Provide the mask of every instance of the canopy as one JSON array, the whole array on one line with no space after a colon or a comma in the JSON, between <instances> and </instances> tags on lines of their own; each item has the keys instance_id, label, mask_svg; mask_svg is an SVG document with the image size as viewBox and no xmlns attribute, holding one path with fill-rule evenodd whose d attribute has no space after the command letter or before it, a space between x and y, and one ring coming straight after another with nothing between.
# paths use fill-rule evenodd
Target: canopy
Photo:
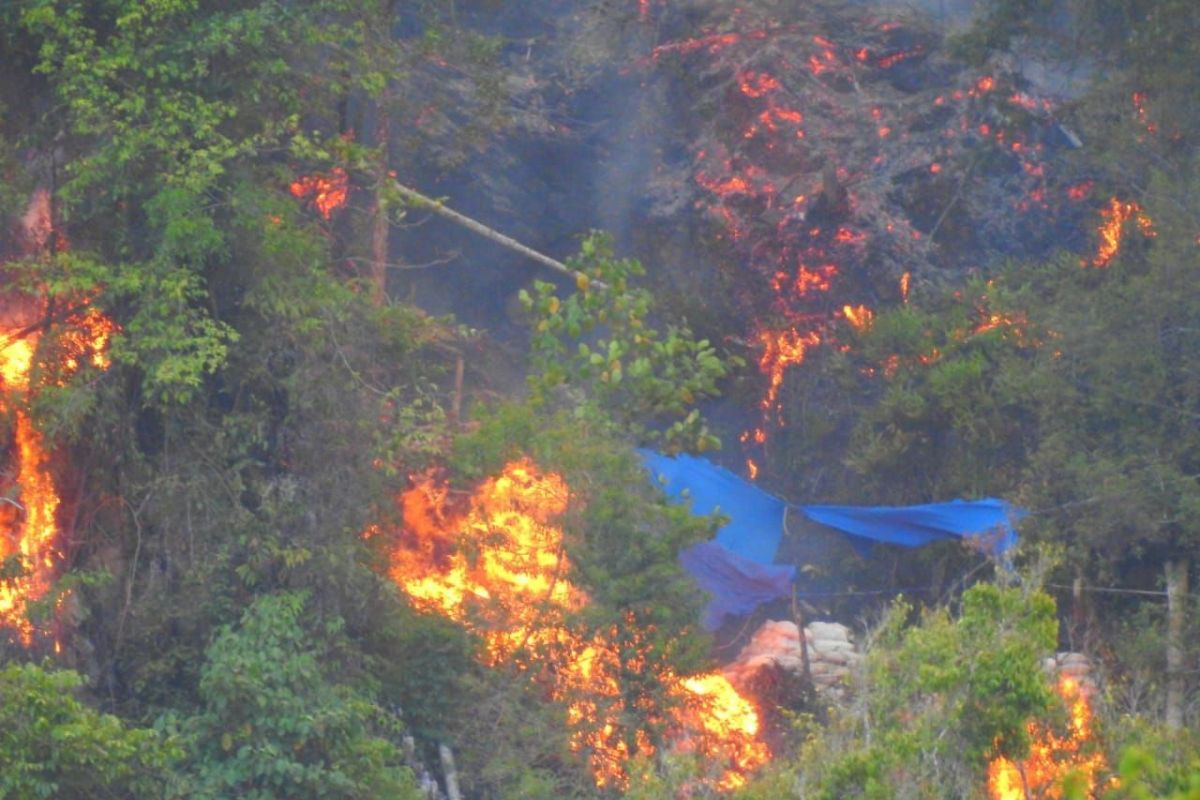
<instances>
[{"instance_id":1,"label":"canopy","mask_svg":"<svg viewBox=\"0 0 1200 800\"><path fill-rule=\"evenodd\" d=\"M705 624L711 629L718 627L726 615L746 615L762 602L788 596L796 567L773 563L783 532L785 511L792 507L816 522L849 535L860 550L876 541L914 547L945 539L968 539L996 557L1003 555L1018 540L1012 524L1025 513L1000 499L962 500L902 507L793 506L726 469L701 458L685 455L670 457L648 450L638 450L651 476L671 498L690 501L694 514L719 513L729 518L712 541L697 544L680 553L680 563L712 597L706 612Z\"/></svg>"}]
</instances>

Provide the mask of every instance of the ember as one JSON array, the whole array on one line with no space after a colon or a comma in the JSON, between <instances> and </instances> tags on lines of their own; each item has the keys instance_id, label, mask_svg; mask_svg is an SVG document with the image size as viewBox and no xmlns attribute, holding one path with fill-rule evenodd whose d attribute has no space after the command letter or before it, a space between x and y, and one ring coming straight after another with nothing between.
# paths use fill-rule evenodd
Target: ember
<instances>
[{"instance_id":1,"label":"ember","mask_svg":"<svg viewBox=\"0 0 1200 800\"><path fill-rule=\"evenodd\" d=\"M1150 134L1156 134L1158 130L1158 126L1150 120L1146 106L1146 96L1144 92L1134 92L1132 95L1132 101L1136 117L1139 124Z\"/></svg>"},{"instance_id":2,"label":"ember","mask_svg":"<svg viewBox=\"0 0 1200 800\"><path fill-rule=\"evenodd\" d=\"M852 306L848 305L843 307L843 313L847 321L856 329L860 331L865 331L870 327L873 320L873 313L871 309L863 305Z\"/></svg>"},{"instance_id":3,"label":"ember","mask_svg":"<svg viewBox=\"0 0 1200 800\"><path fill-rule=\"evenodd\" d=\"M298 199L307 199L317 210L324 219L330 219L333 212L345 204L348 196L348 175L342 167L335 167L326 175L318 175L302 176L290 184L289 189L292 195Z\"/></svg>"},{"instance_id":4,"label":"ember","mask_svg":"<svg viewBox=\"0 0 1200 800\"><path fill-rule=\"evenodd\" d=\"M554 518L565 511L571 495L561 476L543 472L526 459L508 463L499 476L485 481L462 507L453 507L446 484L427 476L400 497L404 524L390 551L390 576L416 604L460 622L483 637L488 665L510 664L525 672L536 664L550 667L550 696L565 704L572 748L586 757L597 787L627 788L630 780L626 767L631 756L651 756L657 749L648 730L628 731L630 711L619 676L648 667L634 619L627 619L626 638L633 630L634 654L617 646L617 629L587 634L567 624L567 614L588 604L588 594L571 582L572 568ZM718 673L682 678L670 673L657 676L677 708L638 707L636 711L663 722L678 750L698 753L705 763L726 765L715 785L723 790L743 785L746 773L765 763L769 755L758 735L758 712Z\"/></svg>"}]
</instances>

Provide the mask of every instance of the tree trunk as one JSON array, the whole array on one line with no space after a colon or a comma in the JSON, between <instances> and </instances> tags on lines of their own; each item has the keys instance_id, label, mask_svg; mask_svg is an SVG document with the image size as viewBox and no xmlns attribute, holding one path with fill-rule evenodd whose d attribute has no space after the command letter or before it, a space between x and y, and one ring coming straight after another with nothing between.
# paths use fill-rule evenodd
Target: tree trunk
<instances>
[{"instance_id":1,"label":"tree trunk","mask_svg":"<svg viewBox=\"0 0 1200 800\"><path fill-rule=\"evenodd\" d=\"M457 771L451 749L446 744L439 744L439 754L442 765L446 786L446 791L448 800L462 800L462 795L459 786Z\"/></svg>"},{"instance_id":2,"label":"tree trunk","mask_svg":"<svg viewBox=\"0 0 1200 800\"><path fill-rule=\"evenodd\" d=\"M386 285L387 281L388 250L390 226L388 211L383 196L385 187L388 181L390 128L387 110L382 102L377 109L378 118L376 126L376 145L380 151L377 169L375 192L372 204L372 222L370 276L373 302L381 305L387 301Z\"/></svg>"},{"instance_id":3,"label":"tree trunk","mask_svg":"<svg viewBox=\"0 0 1200 800\"><path fill-rule=\"evenodd\" d=\"M792 608L793 618L798 628L799 634L799 643L801 652L802 674L804 683L810 688L813 686L812 679L810 658L805 627L805 619L798 602L795 583L793 581L792 592ZM787 510L785 506L784 517L784 526L786 530L786 520Z\"/></svg>"},{"instance_id":4,"label":"tree trunk","mask_svg":"<svg viewBox=\"0 0 1200 800\"><path fill-rule=\"evenodd\" d=\"M1183 558L1166 562L1164 568L1167 591L1167 626L1166 659L1167 683L1165 721L1168 728L1177 729L1183 727L1183 712L1185 685L1183 640L1188 582L1189 560Z\"/></svg>"},{"instance_id":5,"label":"tree trunk","mask_svg":"<svg viewBox=\"0 0 1200 800\"><path fill-rule=\"evenodd\" d=\"M1083 584L1083 576L1077 573L1073 581L1072 587L1071 625L1068 631L1068 637L1071 649L1077 651L1083 651L1083 633L1086 621L1086 612L1084 603Z\"/></svg>"}]
</instances>

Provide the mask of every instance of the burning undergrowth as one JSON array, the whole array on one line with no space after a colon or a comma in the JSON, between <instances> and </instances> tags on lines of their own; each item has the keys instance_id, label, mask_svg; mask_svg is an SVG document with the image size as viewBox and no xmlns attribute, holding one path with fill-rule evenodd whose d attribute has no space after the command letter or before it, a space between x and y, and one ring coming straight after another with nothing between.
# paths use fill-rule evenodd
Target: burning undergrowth
<instances>
[{"instance_id":1,"label":"burning undergrowth","mask_svg":"<svg viewBox=\"0 0 1200 800\"><path fill-rule=\"evenodd\" d=\"M1067 708L1069 719L1064 732L1031 720L1028 726L1031 743L1029 755L1018 763L1006 758L996 758L988 766L988 790L990 800L1023 800L1030 797L1063 797L1062 782L1072 776L1087 798L1094 796L1107 765L1103 754L1096 749L1092 737L1092 714L1090 698L1095 688L1063 674L1057 682L1056 691Z\"/></svg>"},{"instance_id":2,"label":"burning undergrowth","mask_svg":"<svg viewBox=\"0 0 1200 800\"><path fill-rule=\"evenodd\" d=\"M752 475L770 431L784 423L779 409L784 374L822 344L831 344L842 321L862 331L876 310L903 302L911 280L941 283L1008 257L1039 255L1059 246L1083 246L1079 233L1092 187L1055 163L1057 152L1080 145L1077 136L1059 121L1055 99L1039 95L1018 70L1001 62L976 71L951 58L941 32L925 19L836 2L806 3L783 16L753 6L705 10L700 33L658 43L642 66L681 85L690 156L656 176L666 208L677 208L679 186L690 184L691 206L710 220L726 262L722 279L747 326L742 335L764 377L759 423L743 434ZM661 10L663 31L671 28L671 13Z\"/></svg>"},{"instance_id":3,"label":"burning undergrowth","mask_svg":"<svg viewBox=\"0 0 1200 800\"><path fill-rule=\"evenodd\" d=\"M431 475L420 478L399 498L404 524L392 532L374 528L367 533L381 540L389 558L389 575L417 607L459 621L483 641L479 658L490 666L514 668L565 709L571 748L587 763L597 787L628 788L631 758L648 758L663 749L697 755L712 775L715 787L733 789L769 757L759 737L759 713L720 673L683 676L664 666L645 640L654 629L629 611L621 624L596 627L580 623L580 614L590 603L588 592L578 584L559 519L575 499L562 477L523 459L508 463L498 476L484 481L467 496L454 496L445 482Z\"/></svg>"}]
</instances>

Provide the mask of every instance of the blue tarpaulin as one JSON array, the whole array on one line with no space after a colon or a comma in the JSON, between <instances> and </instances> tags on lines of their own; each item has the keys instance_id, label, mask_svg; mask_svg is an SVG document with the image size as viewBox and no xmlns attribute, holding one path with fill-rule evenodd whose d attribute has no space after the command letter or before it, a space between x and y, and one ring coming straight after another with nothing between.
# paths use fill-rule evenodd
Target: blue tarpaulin
<instances>
[{"instance_id":1,"label":"blue tarpaulin","mask_svg":"<svg viewBox=\"0 0 1200 800\"><path fill-rule=\"evenodd\" d=\"M977 501L956 500L948 502L899 507L864 507L813 505L798 507L804 514L814 521L848 534L875 542L885 542L911 547L922 546L938 540L970 537L977 540L981 548L998 557L1015 544L1017 537L1011 523L1024 514L1000 499L985 498Z\"/></svg>"},{"instance_id":2,"label":"blue tarpaulin","mask_svg":"<svg viewBox=\"0 0 1200 800\"><path fill-rule=\"evenodd\" d=\"M710 594L710 600L705 610L704 624L710 631L718 628L726 616L742 616L750 613L761 604L782 597L789 597L796 567L789 565L762 564L742 557L720 545L714 540L695 544L680 553L679 561L700 587Z\"/></svg>"},{"instance_id":3,"label":"blue tarpaulin","mask_svg":"<svg viewBox=\"0 0 1200 800\"><path fill-rule=\"evenodd\" d=\"M955 501L903 507L793 506L724 468L701 458L684 455L670 457L647 450L638 450L652 476L670 497L691 500L691 510L697 514L720 513L731 520L719 529L714 540L695 545L680 554L681 564L712 597L706 612L706 626L716 628L726 615L744 615L761 603L789 595L796 567L773 563L783 532L785 511L792 507L816 522L846 533L859 550L877 541L914 547L945 539L971 539L993 555L1001 556L1017 542L1012 524L1025 513L1000 499L988 498L976 501Z\"/></svg>"},{"instance_id":4,"label":"blue tarpaulin","mask_svg":"<svg viewBox=\"0 0 1200 800\"><path fill-rule=\"evenodd\" d=\"M731 519L717 533L715 541L731 552L760 564L769 564L773 562L783 531L783 518L787 503L728 470L704 459L683 454L673 457L642 449L638 452L649 470L669 497L676 498L688 497L692 500L691 509L694 514L705 515L717 512Z\"/></svg>"}]
</instances>

